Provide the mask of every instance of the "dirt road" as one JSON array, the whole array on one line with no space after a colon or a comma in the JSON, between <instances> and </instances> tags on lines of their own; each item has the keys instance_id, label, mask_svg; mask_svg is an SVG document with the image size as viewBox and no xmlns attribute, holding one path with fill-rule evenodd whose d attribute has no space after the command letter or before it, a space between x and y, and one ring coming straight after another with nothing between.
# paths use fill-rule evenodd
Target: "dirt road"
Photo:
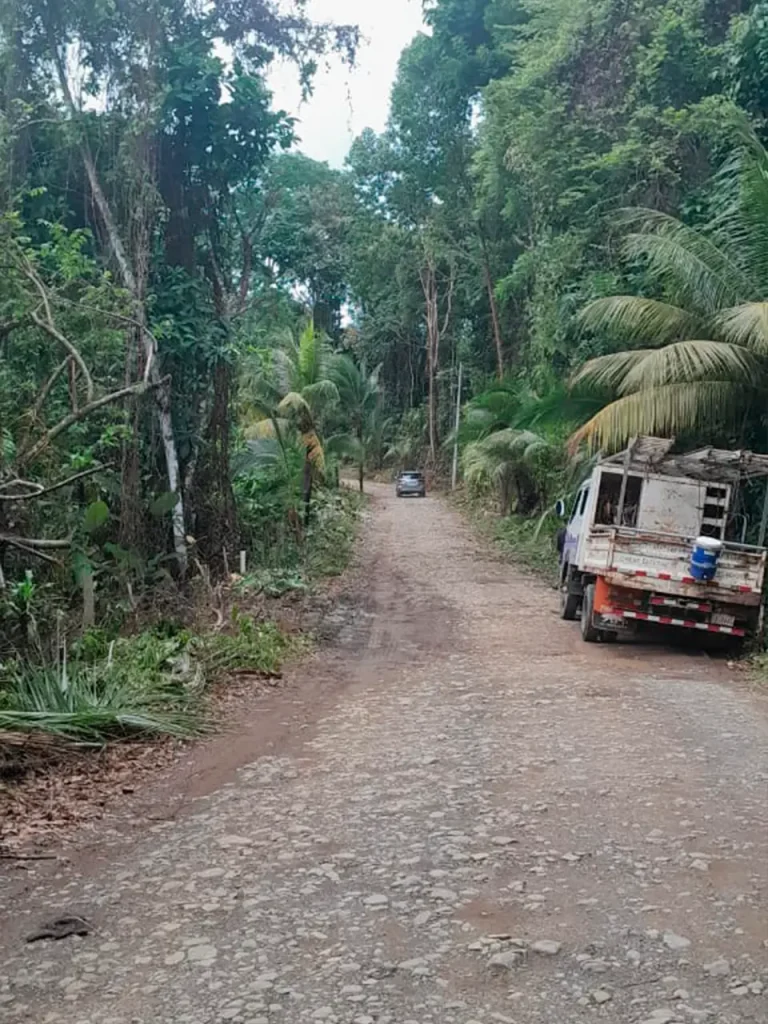
<instances>
[{"instance_id":1,"label":"dirt road","mask_svg":"<svg viewBox=\"0 0 768 1024\"><path fill-rule=\"evenodd\" d=\"M298 668L285 693L268 756L254 739L253 762L175 816L104 853L31 878L29 892L9 899L0 914L0 1018L46 1024L294 1024L322 1021L349 1024L553 1024L711 1021L715 1024L768 1021L768 711L764 699L729 681L725 669L702 656L638 647L589 647L556 615L556 594L483 552L456 515L437 499L399 503L379 487L365 532L360 570L365 601L331 647ZM24 946L22 936L58 911L80 911L95 923L88 938Z\"/></svg>"}]
</instances>

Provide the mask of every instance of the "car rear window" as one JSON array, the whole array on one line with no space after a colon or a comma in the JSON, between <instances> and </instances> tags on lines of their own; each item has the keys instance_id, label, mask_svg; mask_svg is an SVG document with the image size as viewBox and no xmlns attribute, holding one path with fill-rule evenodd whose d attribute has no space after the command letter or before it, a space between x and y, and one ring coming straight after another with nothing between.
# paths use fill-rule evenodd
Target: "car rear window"
<instances>
[{"instance_id":1,"label":"car rear window","mask_svg":"<svg viewBox=\"0 0 768 1024\"><path fill-rule=\"evenodd\" d=\"M422 481L422 474L418 473L403 473L400 478L405 481Z\"/></svg>"}]
</instances>

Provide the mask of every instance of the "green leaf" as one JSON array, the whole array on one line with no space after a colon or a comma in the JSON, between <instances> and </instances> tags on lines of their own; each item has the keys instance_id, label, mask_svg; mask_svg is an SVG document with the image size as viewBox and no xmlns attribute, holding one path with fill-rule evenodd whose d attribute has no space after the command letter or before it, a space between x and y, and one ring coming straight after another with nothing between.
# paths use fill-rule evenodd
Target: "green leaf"
<instances>
[{"instance_id":1,"label":"green leaf","mask_svg":"<svg viewBox=\"0 0 768 1024\"><path fill-rule=\"evenodd\" d=\"M178 502L178 494L175 492L165 492L156 498L152 503L150 507L150 512L153 517L159 518L172 511L176 506Z\"/></svg>"},{"instance_id":2,"label":"green leaf","mask_svg":"<svg viewBox=\"0 0 768 1024\"><path fill-rule=\"evenodd\" d=\"M82 550L78 549L73 552L72 559L72 567L74 576L77 583L80 587L84 579L93 575L93 566L91 561L87 554Z\"/></svg>"},{"instance_id":3,"label":"green leaf","mask_svg":"<svg viewBox=\"0 0 768 1024\"><path fill-rule=\"evenodd\" d=\"M86 510L83 523L84 530L90 534L95 532L100 528L108 521L110 513L108 507L104 501L100 500L90 504Z\"/></svg>"}]
</instances>

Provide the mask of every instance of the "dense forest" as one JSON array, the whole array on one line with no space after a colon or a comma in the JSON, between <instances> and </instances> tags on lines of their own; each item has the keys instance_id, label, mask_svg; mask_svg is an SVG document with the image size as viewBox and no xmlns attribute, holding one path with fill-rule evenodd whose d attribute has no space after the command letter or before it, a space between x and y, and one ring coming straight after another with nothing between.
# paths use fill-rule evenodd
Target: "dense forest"
<instances>
[{"instance_id":1,"label":"dense forest","mask_svg":"<svg viewBox=\"0 0 768 1024\"><path fill-rule=\"evenodd\" d=\"M7 705L0 726L29 726L29 708L57 702L65 723L74 699L62 683L61 648L80 643L91 703L107 700L94 682L94 664L119 662L120 639L199 580L212 589L246 563L257 590L301 584L348 532L348 501L335 488L340 466L354 466L362 488L365 471L425 466L439 476L449 467L461 365L464 385L459 439L464 477L474 487L498 491L502 513L540 514L566 479L574 459L644 432L768 449L764 404L768 348L768 160L764 148L768 107L768 3L733 0L425 0L425 29L401 56L387 130L361 134L340 171L300 154L300 125L273 104L266 77L276 58L291 60L307 93L323 60L355 62L361 40L355 26L313 23L298 3L290 15L269 0L215 0L203 6L182 0L17 0L0 5L2 232L3 275L0 290L0 610Z\"/></svg>"}]
</instances>

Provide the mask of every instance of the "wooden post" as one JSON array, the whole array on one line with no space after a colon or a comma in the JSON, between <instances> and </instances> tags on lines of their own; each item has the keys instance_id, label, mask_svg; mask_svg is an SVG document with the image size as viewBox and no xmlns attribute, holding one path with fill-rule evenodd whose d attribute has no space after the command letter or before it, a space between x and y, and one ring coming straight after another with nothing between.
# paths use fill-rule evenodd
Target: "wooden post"
<instances>
[{"instance_id":1,"label":"wooden post","mask_svg":"<svg viewBox=\"0 0 768 1024\"><path fill-rule=\"evenodd\" d=\"M455 425L455 433L452 472L452 490L456 490L458 474L458 456L459 440L458 435L460 424L463 375L463 363L460 363L459 368Z\"/></svg>"},{"instance_id":2,"label":"wooden post","mask_svg":"<svg viewBox=\"0 0 768 1024\"><path fill-rule=\"evenodd\" d=\"M766 532L768 529L768 479L766 480L764 502L761 524L758 544L759 548L764 546L766 537Z\"/></svg>"},{"instance_id":3,"label":"wooden post","mask_svg":"<svg viewBox=\"0 0 768 1024\"><path fill-rule=\"evenodd\" d=\"M625 453L623 475L620 493L615 525L621 527L623 520L623 516L627 493L629 469L636 441L636 439L632 439Z\"/></svg>"}]
</instances>

